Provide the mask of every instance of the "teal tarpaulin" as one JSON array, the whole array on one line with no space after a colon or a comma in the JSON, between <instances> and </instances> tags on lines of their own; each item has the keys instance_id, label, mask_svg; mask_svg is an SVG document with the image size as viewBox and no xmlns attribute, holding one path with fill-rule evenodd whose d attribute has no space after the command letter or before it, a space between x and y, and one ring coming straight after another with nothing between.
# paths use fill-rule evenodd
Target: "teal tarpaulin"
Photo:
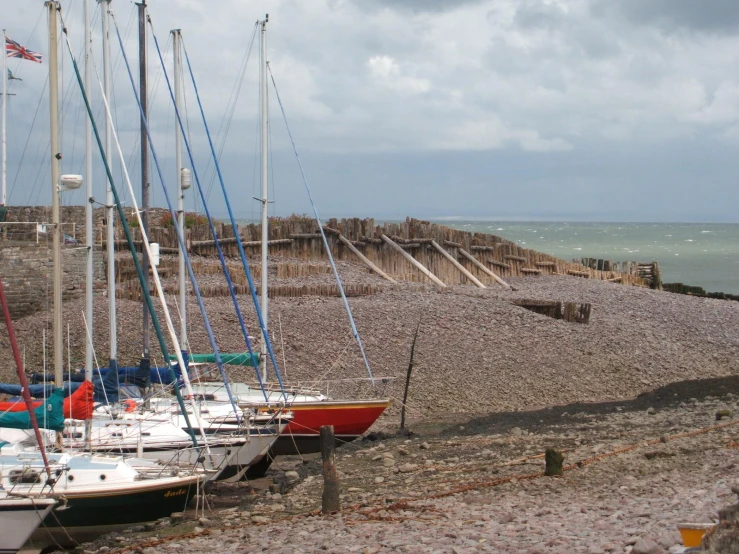
<instances>
[{"instance_id":1,"label":"teal tarpaulin","mask_svg":"<svg viewBox=\"0 0 739 554\"><path fill-rule=\"evenodd\" d=\"M64 431L64 415L63 411L64 397L64 393L63 389L57 389L41 404L34 411L39 427L57 431ZM6 412L0 413L0 427L4 428L25 429L33 429L30 416L27 410L17 412Z\"/></svg>"}]
</instances>

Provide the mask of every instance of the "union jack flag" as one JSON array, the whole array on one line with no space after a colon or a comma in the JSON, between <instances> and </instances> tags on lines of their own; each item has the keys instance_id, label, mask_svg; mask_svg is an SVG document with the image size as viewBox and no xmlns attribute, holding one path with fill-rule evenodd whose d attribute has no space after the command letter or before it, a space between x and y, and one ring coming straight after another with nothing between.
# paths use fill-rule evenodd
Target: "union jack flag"
<instances>
[{"instance_id":1,"label":"union jack flag","mask_svg":"<svg viewBox=\"0 0 739 554\"><path fill-rule=\"evenodd\" d=\"M6 36L5 41L6 53L9 58L19 58L28 60L39 63L42 63L42 54L28 50L15 41Z\"/></svg>"}]
</instances>

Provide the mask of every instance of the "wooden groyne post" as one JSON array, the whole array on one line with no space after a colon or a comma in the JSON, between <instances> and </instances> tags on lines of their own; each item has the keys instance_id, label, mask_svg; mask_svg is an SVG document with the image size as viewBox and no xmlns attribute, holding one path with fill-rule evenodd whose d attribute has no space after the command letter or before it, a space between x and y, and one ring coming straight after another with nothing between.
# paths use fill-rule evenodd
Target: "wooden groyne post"
<instances>
[{"instance_id":1,"label":"wooden groyne post","mask_svg":"<svg viewBox=\"0 0 739 554\"><path fill-rule=\"evenodd\" d=\"M366 265L373 271L385 279L393 283L396 283L396 281L383 271L376 265L372 262L365 256L345 237L340 233L337 238L353 253Z\"/></svg>"},{"instance_id":2,"label":"wooden groyne post","mask_svg":"<svg viewBox=\"0 0 739 554\"><path fill-rule=\"evenodd\" d=\"M330 425L320 427L320 445L324 483L322 499L322 513L327 514L340 511L339 484L335 463L335 446L334 427Z\"/></svg>"},{"instance_id":3,"label":"wooden groyne post","mask_svg":"<svg viewBox=\"0 0 739 554\"><path fill-rule=\"evenodd\" d=\"M472 263L476 267L482 271L486 274L490 276L499 284L510 290L512 287L495 273L485 266L480 262L473 256L465 250L460 247L458 250L460 254Z\"/></svg>"},{"instance_id":4,"label":"wooden groyne post","mask_svg":"<svg viewBox=\"0 0 739 554\"><path fill-rule=\"evenodd\" d=\"M450 262L468 279L479 288L486 288L484 284L480 281L465 268L450 254L443 248L434 240L431 240L431 245Z\"/></svg>"},{"instance_id":5,"label":"wooden groyne post","mask_svg":"<svg viewBox=\"0 0 739 554\"><path fill-rule=\"evenodd\" d=\"M438 286L441 288L447 288L447 285L437 277L427 268L404 250L396 243L384 234L382 234L381 239L399 253L415 267L420 270L423 274L431 280Z\"/></svg>"}]
</instances>

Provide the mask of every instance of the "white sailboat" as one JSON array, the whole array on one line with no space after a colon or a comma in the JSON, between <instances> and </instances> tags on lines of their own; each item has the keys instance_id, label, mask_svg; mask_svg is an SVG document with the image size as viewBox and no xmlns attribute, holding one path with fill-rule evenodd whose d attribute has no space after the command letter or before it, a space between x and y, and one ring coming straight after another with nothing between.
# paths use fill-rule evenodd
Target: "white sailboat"
<instances>
[{"instance_id":1,"label":"white sailboat","mask_svg":"<svg viewBox=\"0 0 739 554\"><path fill-rule=\"evenodd\" d=\"M354 440L366 432L389 405L390 399L334 400L316 391L271 389L262 390L243 383L231 383L231 391L241 408L267 413L287 407L293 413L293 419L271 450L270 455L312 453L320 451L319 439L321 426L332 424L338 445ZM261 168L261 232L261 298L259 307L263 324L260 360L263 384L267 382L267 356L269 339L268 328L268 251L269 229L268 206L270 202L268 196L268 86L266 42L267 15L264 20L257 22L261 32L260 100L261 140L260 164ZM195 393L226 401L226 389L221 383L199 381L194 386ZM260 476L269 466L269 459L252 472L252 476Z\"/></svg>"},{"instance_id":2,"label":"white sailboat","mask_svg":"<svg viewBox=\"0 0 739 554\"><path fill-rule=\"evenodd\" d=\"M195 494L202 480L201 475L168 475L139 472L120 456L103 456L86 453L60 452L49 455L47 464L45 453L38 449L39 445L26 446L20 442L1 445L0 450L0 485L8 494L36 498L64 499L66 509L57 509L44 520L44 527L35 534L36 544L75 544L104 532L154 520L184 509ZM49 33L49 88L51 141L52 215L54 227L53 258L54 263L53 312L54 362L56 382L63 382L61 319L62 313L61 278L61 231L59 223L59 195L65 184L80 186L81 178L77 176L60 178L58 128L57 24L60 8L58 3L49 1L45 5L48 11ZM19 373L23 373L22 364L18 356Z\"/></svg>"},{"instance_id":3,"label":"white sailboat","mask_svg":"<svg viewBox=\"0 0 739 554\"><path fill-rule=\"evenodd\" d=\"M45 519L57 502L55 498L32 498L10 495L5 491L0 490L0 554L14 554L19 551Z\"/></svg>"}]
</instances>

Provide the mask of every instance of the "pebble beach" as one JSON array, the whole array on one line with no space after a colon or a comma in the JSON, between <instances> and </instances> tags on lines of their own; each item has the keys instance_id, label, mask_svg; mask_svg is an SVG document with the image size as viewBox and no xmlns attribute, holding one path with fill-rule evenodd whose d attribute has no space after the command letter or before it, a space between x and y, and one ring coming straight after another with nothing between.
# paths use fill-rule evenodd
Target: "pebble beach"
<instances>
[{"instance_id":1,"label":"pebble beach","mask_svg":"<svg viewBox=\"0 0 739 554\"><path fill-rule=\"evenodd\" d=\"M677 523L715 521L718 509L736 501L731 489L739 462L739 426L733 425L738 406L739 304L572 277L554 276L510 279L513 289L458 286L442 291L411 283L387 286L375 294L349 299L380 394L393 398L393 405L376 424L370 437L336 450L343 509L339 514L320 516L322 482L320 460L277 460L264 482L223 485L210 492L212 510L114 536L78 548L86 552L319 552L396 552L655 553L684 551ZM339 297L275 298L270 303L275 352L288 382L319 383L321 377L332 380L330 394L360 397L373 394ZM206 307L222 352L244 350L230 298L206 298ZM521 298L592 304L589 324L570 323L531 312L512 303ZM140 303L119 301L119 343L122 363L136 363L140 352ZM83 346L82 300L65 303L73 360ZM40 344L47 314L37 314L16 322L20 345ZM412 338L419 327L407 405L408 433L396 433ZM563 450L567 470L562 477L543 477L543 451L549 447ZM209 346L195 307L188 306L191 350L206 352ZM349 263L339 266L345 282L384 285L380 279ZM257 329L249 297L240 297L248 328ZM107 347L104 331L94 333L98 359L104 359ZM96 308L95 329L105 329L107 310L101 301ZM231 368L232 379L251 380L251 369ZM28 369L41 366L44 360L27 348ZM729 410L732 414L716 421L718 410ZM331 275L314 275L309 279L330 281Z\"/></svg>"}]
</instances>

